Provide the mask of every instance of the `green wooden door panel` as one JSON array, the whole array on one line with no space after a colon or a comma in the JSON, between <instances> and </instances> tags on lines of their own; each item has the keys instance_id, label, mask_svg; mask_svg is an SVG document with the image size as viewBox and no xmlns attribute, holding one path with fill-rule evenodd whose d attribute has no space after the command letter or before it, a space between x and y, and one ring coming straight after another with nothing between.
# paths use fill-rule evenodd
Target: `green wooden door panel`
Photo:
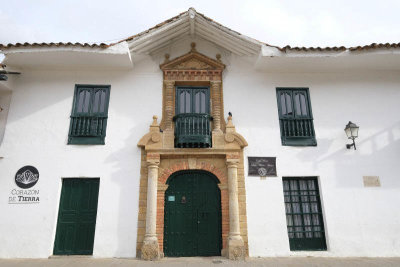
<instances>
[{"instance_id":1,"label":"green wooden door panel","mask_svg":"<svg viewBox=\"0 0 400 267\"><path fill-rule=\"evenodd\" d=\"M187 171L183 172L179 172L168 180L169 186L165 194L164 237L164 252L166 256L213 256L220 255L222 246L221 231L221 212L220 191L217 185L217 179L207 172L199 171Z\"/></svg>"},{"instance_id":2,"label":"green wooden door panel","mask_svg":"<svg viewBox=\"0 0 400 267\"><path fill-rule=\"evenodd\" d=\"M95 230L99 185L99 179L81 179L74 178L63 180L60 202L57 228L53 254L58 255L91 255L93 251L94 236Z\"/></svg>"}]
</instances>

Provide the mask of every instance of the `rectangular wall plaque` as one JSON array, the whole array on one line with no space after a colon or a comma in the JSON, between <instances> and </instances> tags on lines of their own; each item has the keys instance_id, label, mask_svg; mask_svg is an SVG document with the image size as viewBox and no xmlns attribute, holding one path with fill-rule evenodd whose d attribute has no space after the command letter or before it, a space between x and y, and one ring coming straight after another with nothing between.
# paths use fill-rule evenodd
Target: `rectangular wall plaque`
<instances>
[{"instance_id":1,"label":"rectangular wall plaque","mask_svg":"<svg viewBox=\"0 0 400 267\"><path fill-rule=\"evenodd\" d=\"M263 177L268 176L276 177L277 176L276 165L276 157L248 157L249 165L248 175L251 176L259 176Z\"/></svg>"},{"instance_id":2,"label":"rectangular wall plaque","mask_svg":"<svg viewBox=\"0 0 400 267\"><path fill-rule=\"evenodd\" d=\"M363 176L364 187L379 187L381 186L379 176Z\"/></svg>"}]
</instances>

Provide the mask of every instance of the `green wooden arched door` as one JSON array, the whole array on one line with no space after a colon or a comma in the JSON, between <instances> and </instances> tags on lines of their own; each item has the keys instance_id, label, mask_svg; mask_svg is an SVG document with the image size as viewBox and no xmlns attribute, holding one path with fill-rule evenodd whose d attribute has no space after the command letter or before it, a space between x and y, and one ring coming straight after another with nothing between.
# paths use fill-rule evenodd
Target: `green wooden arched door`
<instances>
[{"instance_id":1,"label":"green wooden arched door","mask_svg":"<svg viewBox=\"0 0 400 267\"><path fill-rule=\"evenodd\" d=\"M203 171L182 171L172 175L167 182L169 186L165 194L164 227L164 252L166 256L178 257L197 256L213 256L220 255L222 246L221 229L221 195L217 178L210 173Z\"/></svg>"}]
</instances>

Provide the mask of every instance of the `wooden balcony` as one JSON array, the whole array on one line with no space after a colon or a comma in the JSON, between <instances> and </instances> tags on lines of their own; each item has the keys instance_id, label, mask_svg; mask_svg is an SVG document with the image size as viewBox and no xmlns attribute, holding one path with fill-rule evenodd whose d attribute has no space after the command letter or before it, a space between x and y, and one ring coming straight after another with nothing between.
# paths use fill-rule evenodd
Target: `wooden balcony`
<instances>
[{"instance_id":1,"label":"wooden balcony","mask_svg":"<svg viewBox=\"0 0 400 267\"><path fill-rule=\"evenodd\" d=\"M107 122L107 116L71 116L71 123L68 142L70 144L104 144L104 140L106 133L105 131Z\"/></svg>"},{"instance_id":2,"label":"wooden balcony","mask_svg":"<svg viewBox=\"0 0 400 267\"><path fill-rule=\"evenodd\" d=\"M205 113L182 113L174 116L173 120L175 123L175 147L182 148L207 148L211 147L212 143L211 138L211 123L212 118L209 114Z\"/></svg>"},{"instance_id":3,"label":"wooden balcony","mask_svg":"<svg viewBox=\"0 0 400 267\"><path fill-rule=\"evenodd\" d=\"M281 134L282 140L282 145L303 146L317 146L315 135L313 123L313 119L309 118L301 119L286 118L284 119L280 119Z\"/></svg>"}]
</instances>

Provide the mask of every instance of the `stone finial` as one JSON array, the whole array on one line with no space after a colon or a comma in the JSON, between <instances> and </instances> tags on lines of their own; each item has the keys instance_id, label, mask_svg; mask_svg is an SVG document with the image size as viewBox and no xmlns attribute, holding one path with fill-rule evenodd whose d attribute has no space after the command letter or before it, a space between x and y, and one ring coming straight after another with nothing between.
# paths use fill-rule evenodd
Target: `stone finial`
<instances>
[{"instance_id":1,"label":"stone finial","mask_svg":"<svg viewBox=\"0 0 400 267\"><path fill-rule=\"evenodd\" d=\"M162 144L162 132L160 131L160 127L157 120L158 118L155 114L153 117L153 121L150 126L149 132L141 138L139 142L138 141L138 146L146 149L150 148L157 149L161 148Z\"/></svg>"},{"instance_id":2,"label":"stone finial","mask_svg":"<svg viewBox=\"0 0 400 267\"><path fill-rule=\"evenodd\" d=\"M193 42L191 44L191 52L196 52L196 44L197 43Z\"/></svg>"},{"instance_id":3,"label":"stone finial","mask_svg":"<svg viewBox=\"0 0 400 267\"><path fill-rule=\"evenodd\" d=\"M221 54L216 54L216 57L217 61L222 62L221 59Z\"/></svg>"},{"instance_id":4,"label":"stone finial","mask_svg":"<svg viewBox=\"0 0 400 267\"><path fill-rule=\"evenodd\" d=\"M226 128L227 127L229 126L230 128L233 127L234 127L232 120L232 115L229 115L227 119L228 120Z\"/></svg>"},{"instance_id":5,"label":"stone finial","mask_svg":"<svg viewBox=\"0 0 400 267\"><path fill-rule=\"evenodd\" d=\"M225 141L228 143L233 143L234 141L242 148L248 145L248 144L244 138L244 137L237 133L234 125L232 121L232 116L230 113L228 117L228 123L227 121L226 128Z\"/></svg>"},{"instance_id":6,"label":"stone finial","mask_svg":"<svg viewBox=\"0 0 400 267\"><path fill-rule=\"evenodd\" d=\"M153 121L151 125L150 126L150 131L153 132L159 132L159 125L157 120L158 118L155 114L153 117Z\"/></svg>"},{"instance_id":7,"label":"stone finial","mask_svg":"<svg viewBox=\"0 0 400 267\"><path fill-rule=\"evenodd\" d=\"M164 57L165 57L164 62L165 63L169 62L170 55L169 54L165 54Z\"/></svg>"},{"instance_id":8,"label":"stone finial","mask_svg":"<svg viewBox=\"0 0 400 267\"><path fill-rule=\"evenodd\" d=\"M152 126L158 126L158 121L157 123L158 116L154 115L153 116L153 121Z\"/></svg>"}]
</instances>

